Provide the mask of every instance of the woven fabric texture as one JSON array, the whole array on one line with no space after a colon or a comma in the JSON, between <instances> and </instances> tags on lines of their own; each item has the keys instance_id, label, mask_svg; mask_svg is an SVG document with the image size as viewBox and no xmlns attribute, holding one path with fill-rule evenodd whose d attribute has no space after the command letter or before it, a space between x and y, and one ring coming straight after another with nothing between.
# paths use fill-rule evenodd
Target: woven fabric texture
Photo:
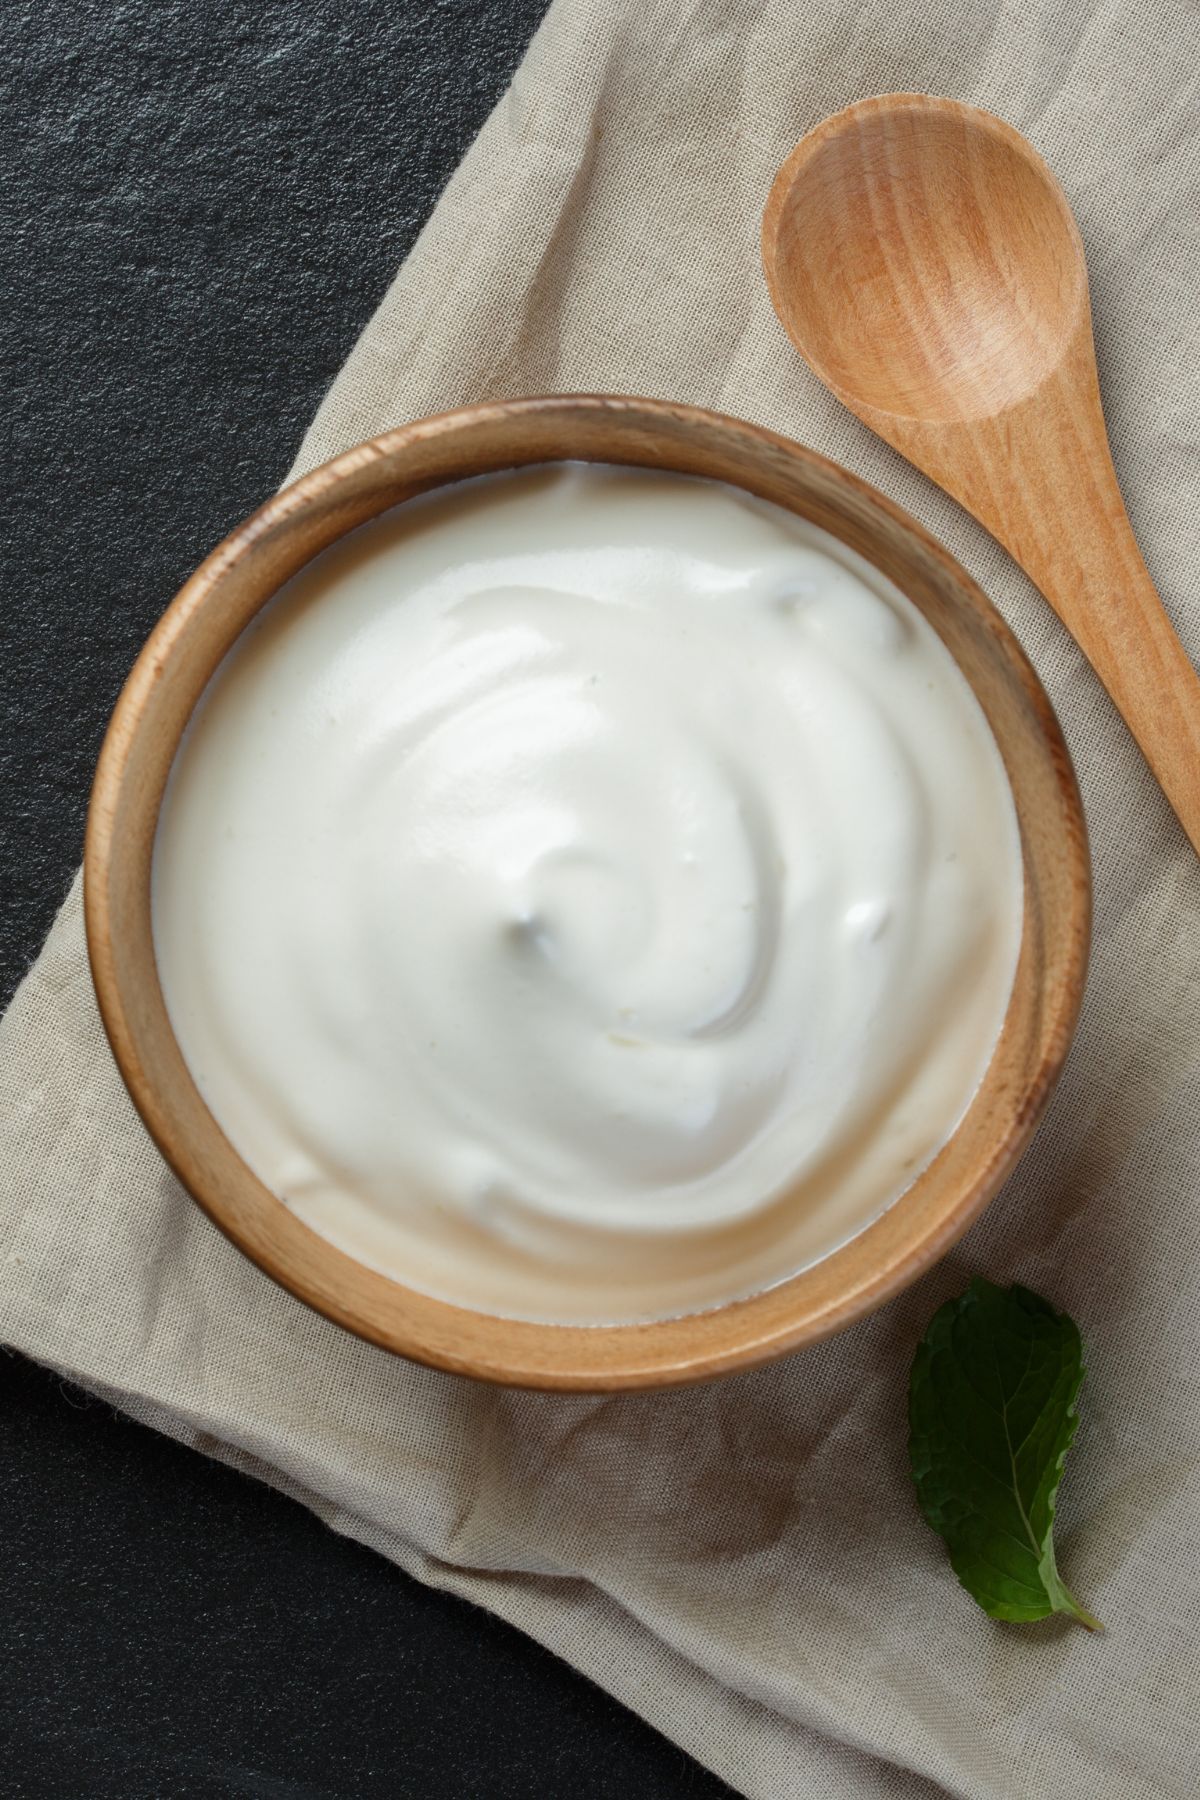
<instances>
[{"instance_id":1,"label":"woven fabric texture","mask_svg":"<svg viewBox=\"0 0 1200 1800\"><path fill-rule=\"evenodd\" d=\"M908 507L964 561L1018 632L1059 710L1079 771L1092 832L1097 892L1095 950L1080 1034L1053 1106L1019 1171L955 1254L902 1300L832 1342L754 1375L661 1396L569 1399L498 1391L407 1365L345 1335L281 1292L228 1245L173 1181L133 1115L99 1027L84 951L78 884L0 1028L0 1336L145 1421L272 1483L420 1577L490 1607L555 1649L756 1800L961 1796L976 1800L1115 1800L1196 1793L1200 1749L1200 868L1112 707L1073 643L1004 553L956 507L839 408L799 361L773 317L758 266L758 219L775 167L805 129L857 96L893 88L942 92L986 105L1026 131L1063 180L1088 246L1102 379L1119 472L1151 571L1193 656L1200 654L1200 370L1194 346L1200 249L1200 14L1184 0L560 0L320 410L295 472L395 423L471 400L549 390L617 390L695 401L769 424L838 459ZM999 1628L973 1608L916 1510L906 1468L905 1384L912 1349L932 1309L977 1270L1030 1284L1073 1312L1089 1348L1083 1424L1062 1492L1059 1567L1110 1628L1099 1640L1066 1623Z\"/></svg>"}]
</instances>

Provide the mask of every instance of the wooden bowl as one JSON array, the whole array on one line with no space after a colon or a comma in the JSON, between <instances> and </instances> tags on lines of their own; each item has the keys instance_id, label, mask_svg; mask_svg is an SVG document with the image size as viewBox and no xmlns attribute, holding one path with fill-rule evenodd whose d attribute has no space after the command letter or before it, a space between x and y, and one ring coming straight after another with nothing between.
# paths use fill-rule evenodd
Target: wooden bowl
<instances>
[{"instance_id":1,"label":"wooden bowl","mask_svg":"<svg viewBox=\"0 0 1200 1800\"><path fill-rule=\"evenodd\" d=\"M354 448L275 496L214 551L181 590L150 637L120 697L99 759L85 839L85 909L89 955L102 1017L121 1073L148 1129L175 1174L220 1228L268 1274L327 1317L391 1351L449 1370L516 1386L594 1390L666 1386L746 1368L818 1340L862 1316L916 1278L952 1245L995 1193L1030 1138L1064 1061L1081 1001L1089 943L1090 873L1084 820L1071 762L1048 699L1010 631L964 570L898 507L831 462L765 430L693 408L637 398L566 396L481 405L416 423ZM810 520L865 555L919 607L957 660L988 716L1014 792L1024 855L1024 922L1016 980L1003 1031L982 1085L956 1132L925 1172L874 1224L817 1265L753 1297L685 1317L636 1325L568 1327L499 1319L426 1297L356 1262L303 1225L251 1172L219 1129L189 1074L168 1019L156 967L151 922L151 861L160 801L180 736L208 680L239 634L284 582L341 535L421 490L482 472L568 458L663 468L732 483Z\"/></svg>"}]
</instances>

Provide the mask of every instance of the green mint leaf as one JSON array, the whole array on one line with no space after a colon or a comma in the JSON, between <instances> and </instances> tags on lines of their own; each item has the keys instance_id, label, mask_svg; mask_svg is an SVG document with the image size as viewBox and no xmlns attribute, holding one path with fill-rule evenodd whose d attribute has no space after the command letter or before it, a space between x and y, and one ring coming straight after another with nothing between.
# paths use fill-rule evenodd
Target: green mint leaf
<instances>
[{"instance_id":1,"label":"green mint leaf","mask_svg":"<svg viewBox=\"0 0 1200 1800\"><path fill-rule=\"evenodd\" d=\"M910 1381L910 1460L920 1505L927 1522L946 1540L953 1568L963 1586L989 1615L1007 1621L1033 1621L1061 1611L1095 1631L1101 1624L1069 1593L1056 1568L1052 1533L1056 1498L1064 1462L1077 1427L1076 1400L1083 1376L1081 1339L1074 1322L1031 1291L1016 1285L1004 1289L977 1277L963 1295L938 1309L915 1355Z\"/></svg>"}]
</instances>

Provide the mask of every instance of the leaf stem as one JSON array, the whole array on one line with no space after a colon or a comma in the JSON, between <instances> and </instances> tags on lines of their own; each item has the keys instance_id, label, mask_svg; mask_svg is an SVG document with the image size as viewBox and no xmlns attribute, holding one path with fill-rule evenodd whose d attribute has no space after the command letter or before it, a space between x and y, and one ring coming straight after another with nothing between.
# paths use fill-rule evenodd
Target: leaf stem
<instances>
[{"instance_id":1,"label":"leaf stem","mask_svg":"<svg viewBox=\"0 0 1200 1800\"><path fill-rule=\"evenodd\" d=\"M1103 1633L1105 1628L1102 1622L1093 1614L1079 1603L1060 1579L1058 1584L1062 1600L1067 1604L1059 1610L1066 1611L1091 1632Z\"/></svg>"}]
</instances>

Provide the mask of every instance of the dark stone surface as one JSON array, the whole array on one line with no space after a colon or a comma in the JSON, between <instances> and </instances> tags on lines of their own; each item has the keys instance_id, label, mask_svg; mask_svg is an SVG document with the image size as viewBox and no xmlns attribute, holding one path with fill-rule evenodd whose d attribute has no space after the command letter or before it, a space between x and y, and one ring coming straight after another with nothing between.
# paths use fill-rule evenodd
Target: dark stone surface
<instances>
[{"instance_id":1,"label":"dark stone surface","mask_svg":"<svg viewBox=\"0 0 1200 1800\"><path fill-rule=\"evenodd\" d=\"M317 403L465 148L504 86L544 8L540 0L8 0L0 65L0 367L7 448L0 539L0 996L6 999L42 940L78 860L89 779L107 715L139 644L179 582L226 530L277 486ZM109 1413L16 1358L0 1354L0 1790L7 1800L134 1800L251 1795L267 1800L480 1797L722 1796L727 1790L621 1708L515 1632L457 1601L428 1592L275 1494Z\"/></svg>"},{"instance_id":2,"label":"dark stone surface","mask_svg":"<svg viewBox=\"0 0 1200 1800\"><path fill-rule=\"evenodd\" d=\"M544 7L544 0L30 0L6 0L0 79L0 355L7 468L0 535L0 1000L32 960L78 859L89 780L107 715L140 642L183 578L228 529L279 485L318 402L468 144L508 80Z\"/></svg>"},{"instance_id":3,"label":"dark stone surface","mask_svg":"<svg viewBox=\"0 0 1200 1800\"><path fill-rule=\"evenodd\" d=\"M242 1794L269 1800L667 1800L720 1800L724 1786L555 1658L484 1612L422 1587L370 1552L327 1531L312 1515L264 1487L135 1425L16 1358L0 1355L0 1793L8 1800L207 1800Z\"/></svg>"}]
</instances>

